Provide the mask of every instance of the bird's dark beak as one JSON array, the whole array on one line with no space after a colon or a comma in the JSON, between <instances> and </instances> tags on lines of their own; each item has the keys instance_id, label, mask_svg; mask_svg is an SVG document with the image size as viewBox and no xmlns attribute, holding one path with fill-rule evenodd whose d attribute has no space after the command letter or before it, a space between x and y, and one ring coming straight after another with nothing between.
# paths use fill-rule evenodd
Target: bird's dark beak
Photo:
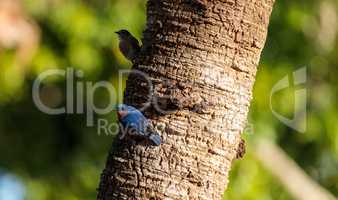
<instances>
[{"instance_id":1,"label":"bird's dark beak","mask_svg":"<svg viewBox=\"0 0 338 200\"><path fill-rule=\"evenodd\" d=\"M120 34L120 32L118 31L114 32L117 34Z\"/></svg>"}]
</instances>

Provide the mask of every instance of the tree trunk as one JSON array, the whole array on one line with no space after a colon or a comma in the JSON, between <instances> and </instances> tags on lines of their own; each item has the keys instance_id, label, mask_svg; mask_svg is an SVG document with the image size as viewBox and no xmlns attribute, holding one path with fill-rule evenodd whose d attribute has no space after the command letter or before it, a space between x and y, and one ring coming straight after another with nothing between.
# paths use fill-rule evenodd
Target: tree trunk
<instances>
[{"instance_id":1,"label":"tree trunk","mask_svg":"<svg viewBox=\"0 0 338 200\"><path fill-rule=\"evenodd\" d=\"M149 104L148 108L143 111L161 134L164 144L158 147L152 147L129 141L116 141L108 157L105 169L102 174L98 192L98 199L213 199L221 199L228 182L228 175L232 162L236 156L240 140L240 134L245 126L248 110L252 96L252 89L261 52L265 42L270 14L275 0L222 0L217 1L197 0L149 0L147 4L147 25L144 35L142 50L133 67L146 74L151 82L152 89L149 95L150 84L145 81L143 77L135 73L130 74L127 83L124 102L139 108Z\"/></svg>"}]
</instances>

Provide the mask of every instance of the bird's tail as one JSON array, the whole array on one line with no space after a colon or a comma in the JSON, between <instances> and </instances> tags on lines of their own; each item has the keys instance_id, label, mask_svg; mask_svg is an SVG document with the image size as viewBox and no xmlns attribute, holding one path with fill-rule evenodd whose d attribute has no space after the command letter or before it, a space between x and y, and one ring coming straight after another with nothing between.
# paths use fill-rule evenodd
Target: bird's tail
<instances>
[{"instance_id":1,"label":"bird's tail","mask_svg":"<svg viewBox=\"0 0 338 200\"><path fill-rule=\"evenodd\" d=\"M161 139L160 135L159 135L155 133L151 133L148 138L149 138L149 139L153 145L158 146L162 143L162 139Z\"/></svg>"}]
</instances>

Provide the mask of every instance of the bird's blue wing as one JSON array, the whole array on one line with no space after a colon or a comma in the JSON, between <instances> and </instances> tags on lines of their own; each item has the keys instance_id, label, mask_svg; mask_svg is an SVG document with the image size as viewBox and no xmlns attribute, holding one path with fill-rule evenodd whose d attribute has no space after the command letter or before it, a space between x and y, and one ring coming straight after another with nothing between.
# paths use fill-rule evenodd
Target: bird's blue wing
<instances>
[{"instance_id":1,"label":"bird's blue wing","mask_svg":"<svg viewBox=\"0 0 338 200\"><path fill-rule=\"evenodd\" d=\"M147 125L148 127L148 120L144 117L142 113L138 111L133 111L129 113L128 114L128 115L121 120L122 125L127 129L133 129L137 134L145 136L146 130L145 132Z\"/></svg>"},{"instance_id":2,"label":"bird's blue wing","mask_svg":"<svg viewBox=\"0 0 338 200\"><path fill-rule=\"evenodd\" d=\"M146 118L140 111L135 108L131 106L125 106L125 108L128 112L128 114L123 118L120 121L123 127L127 130L130 135L134 135L143 137L147 139L152 145L159 146L162 142L161 136L157 133L156 133L151 125Z\"/></svg>"}]
</instances>

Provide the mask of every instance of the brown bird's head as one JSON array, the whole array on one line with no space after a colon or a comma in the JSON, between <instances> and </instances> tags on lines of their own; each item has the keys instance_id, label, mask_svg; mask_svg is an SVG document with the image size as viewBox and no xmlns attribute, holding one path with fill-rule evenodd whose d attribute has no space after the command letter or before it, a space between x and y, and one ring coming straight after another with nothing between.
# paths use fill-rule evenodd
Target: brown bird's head
<instances>
[{"instance_id":1,"label":"brown bird's head","mask_svg":"<svg viewBox=\"0 0 338 200\"><path fill-rule=\"evenodd\" d=\"M129 38L131 36L130 32L124 29L117 31L114 33L118 34L118 35L120 39Z\"/></svg>"}]
</instances>

